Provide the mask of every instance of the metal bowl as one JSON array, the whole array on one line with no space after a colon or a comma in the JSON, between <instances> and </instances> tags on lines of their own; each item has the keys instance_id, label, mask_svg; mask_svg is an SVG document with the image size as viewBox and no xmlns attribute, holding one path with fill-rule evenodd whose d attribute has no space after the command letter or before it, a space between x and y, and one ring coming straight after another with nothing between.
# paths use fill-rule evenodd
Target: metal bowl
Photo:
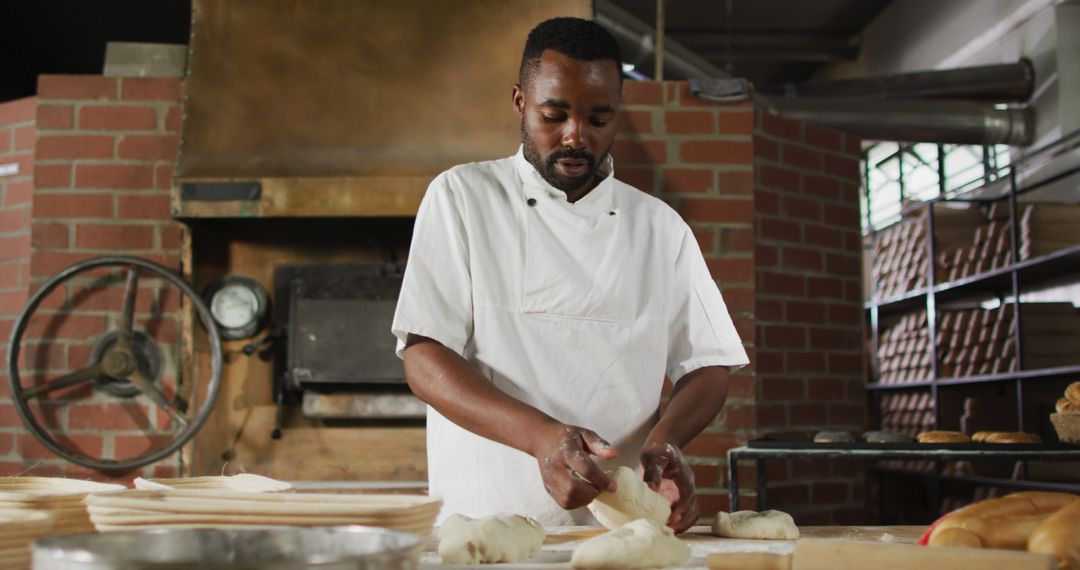
<instances>
[{"instance_id":1,"label":"metal bowl","mask_svg":"<svg viewBox=\"0 0 1080 570\"><path fill-rule=\"evenodd\" d=\"M418 535L362 526L337 526L333 527L277 527L202 529L168 529L71 535L39 540L33 544L33 569L38 570L174 570L196 568L200 570L283 570L306 569L331 570L409 570L418 569L422 540Z\"/></svg>"}]
</instances>

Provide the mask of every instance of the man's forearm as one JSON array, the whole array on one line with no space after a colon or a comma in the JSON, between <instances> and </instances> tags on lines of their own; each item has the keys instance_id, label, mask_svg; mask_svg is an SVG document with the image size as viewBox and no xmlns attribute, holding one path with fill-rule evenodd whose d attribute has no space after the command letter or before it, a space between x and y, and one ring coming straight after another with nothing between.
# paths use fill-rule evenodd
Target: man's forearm
<instances>
[{"instance_id":1,"label":"man's forearm","mask_svg":"<svg viewBox=\"0 0 1080 570\"><path fill-rule=\"evenodd\" d=\"M664 412L648 436L647 443L671 443L680 449L707 427L722 409L727 397L729 381L726 368L718 366L708 366L694 371L682 378L676 386Z\"/></svg>"},{"instance_id":2,"label":"man's forearm","mask_svg":"<svg viewBox=\"0 0 1080 570\"><path fill-rule=\"evenodd\" d=\"M481 436L533 455L537 435L560 426L559 422L540 411L506 394L493 385L471 364L454 351L431 339L410 335L408 345L404 353L405 375L410 387L417 396L457 425Z\"/></svg>"}]
</instances>

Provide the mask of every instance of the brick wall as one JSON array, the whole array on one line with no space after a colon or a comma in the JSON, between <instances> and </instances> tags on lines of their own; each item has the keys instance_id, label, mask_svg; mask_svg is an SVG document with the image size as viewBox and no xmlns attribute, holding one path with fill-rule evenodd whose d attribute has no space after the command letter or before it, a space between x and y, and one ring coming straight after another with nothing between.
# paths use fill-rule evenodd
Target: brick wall
<instances>
[{"instance_id":1,"label":"brick wall","mask_svg":"<svg viewBox=\"0 0 1080 570\"><path fill-rule=\"evenodd\" d=\"M112 78L99 76L41 76L36 107L37 141L32 164L34 184L23 189L28 226L20 239L25 240L24 280L18 284L20 297L0 303L0 307L24 303L27 295L58 271L78 261L107 254L133 255L178 269L183 226L170 219L170 187L178 143L180 83L177 79ZM87 365L97 339L114 328L122 298L122 275L93 272L73 281L45 298L24 342L23 385L38 382ZM123 400L86 387L53 394L40 418L49 429L63 434L58 441L93 456L122 459L142 454L162 441L166 419L141 397ZM127 475L94 473L57 458L25 431L10 405L5 383L4 399L0 403L0 419L10 447L0 437L0 474L64 475L105 480L112 477L127 479L147 473L158 476L175 475L178 464L176 457ZM152 336L163 350L162 375L168 390L177 381L179 292L156 279L142 277L137 298L136 329ZM9 334L10 324L4 321L3 335ZM33 127L36 119L32 113L26 121Z\"/></svg>"},{"instance_id":2,"label":"brick wall","mask_svg":"<svg viewBox=\"0 0 1080 570\"><path fill-rule=\"evenodd\" d=\"M858 201L860 140L847 134L758 112L754 129L756 310L760 388L756 407L759 435L809 437L821 429L861 432L866 429L866 403L862 359L863 333L861 249ZM781 508L795 515L801 524L864 523L862 465L854 462L790 462L769 464L769 507Z\"/></svg>"},{"instance_id":3,"label":"brick wall","mask_svg":"<svg viewBox=\"0 0 1080 570\"><path fill-rule=\"evenodd\" d=\"M5 355L13 324L27 299L29 280L31 201L34 162L33 158L35 134L34 122L37 105L37 99L32 97L0 104L0 167L7 170L18 169L10 174L0 174L0 354ZM21 424L10 402L6 366L0 366L0 474L7 474L7 464L15 454L18 429Z\"/></svg>"}]
</instances>

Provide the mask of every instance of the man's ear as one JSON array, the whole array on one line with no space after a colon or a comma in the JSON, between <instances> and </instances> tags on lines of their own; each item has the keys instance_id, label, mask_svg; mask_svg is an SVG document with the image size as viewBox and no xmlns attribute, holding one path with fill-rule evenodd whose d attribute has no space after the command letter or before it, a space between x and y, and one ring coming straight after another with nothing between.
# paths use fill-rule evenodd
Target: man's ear
<instances>
[{"instance_id":1,"label":"man's ear","mask_svg":"<svg viewBox=\"0 0 1080 570\"><path fill-rule=\"evenodd\" d=\"M514 84L512 91L512 100L515 110L520 117L522 117L524 112L525 98L525 94L520 84Z\"/></svg>"}]
</instances>

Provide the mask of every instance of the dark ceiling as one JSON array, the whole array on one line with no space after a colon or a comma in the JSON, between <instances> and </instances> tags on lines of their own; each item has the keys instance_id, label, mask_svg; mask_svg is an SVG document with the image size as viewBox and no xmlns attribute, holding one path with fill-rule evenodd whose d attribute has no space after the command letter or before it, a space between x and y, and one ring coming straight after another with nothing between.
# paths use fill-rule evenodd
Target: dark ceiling
<instances>
[{"instance_id":1,"label":"dark ceiling","mask_svg":"<svg viewBox=\"0 0 1080 570\"><path fill-rule=\"evenodd\" d=\"M823 65L857 56L857 34L892 0L666 0L666 35L720 68L759 84L804 81ZM97 74L102 73L106 42L113 41L185 44L188 38L191 0L0 0L0 102L35 94L38 74ZM614 4L650 26L655 26L656 0L614 0ZM652 77L652 59L646 56L635 62L640 73Z\"/></svg>"}]
</instances>

